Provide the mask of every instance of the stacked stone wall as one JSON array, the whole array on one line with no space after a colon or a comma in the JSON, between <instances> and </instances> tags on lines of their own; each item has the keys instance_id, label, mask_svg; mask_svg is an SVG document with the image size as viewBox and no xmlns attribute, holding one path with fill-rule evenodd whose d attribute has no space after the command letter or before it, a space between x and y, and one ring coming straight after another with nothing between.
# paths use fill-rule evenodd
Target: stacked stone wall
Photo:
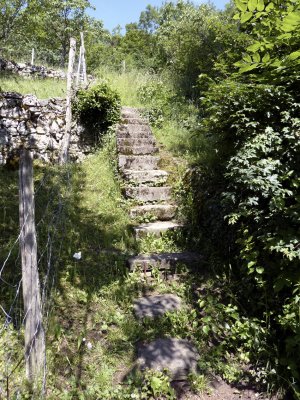
<instances>
[{"instance_id":1,"label":"stacked stone wall","mask_svg":"<svg viewBox=\"0 0 300 400\"><path fill-rule=\"evenodd\" d=\"M38 100L35 96L31 95L23 96L17 93L11 93L5 92L0 94L0 165L4 165L15 157L18 158L18 152L21 146L25 146L34 151L35 157L46 162L57 162L65 129L66 99L54 98L46 100ZM85 140L84 129L74 122L72 126L72 132L70 150L70 156L71 160L76 161L83 159L85 155L89 154L93 148L93 143Z\"/></svg>"},{"instance_id":2,"label":"stacked stone wall","mask_svg":"<svg viewBox=\"0 0 300 400\"><path fill-rule=\"evenodd\" d=\"M3 71L17 74L26 77L49 78L66 79L66 73L61 70L56 70L52 69L42 66L31 65L30 63L19 63L2 59L0 57L0 71Z\"/></svg>"}]
</instances>

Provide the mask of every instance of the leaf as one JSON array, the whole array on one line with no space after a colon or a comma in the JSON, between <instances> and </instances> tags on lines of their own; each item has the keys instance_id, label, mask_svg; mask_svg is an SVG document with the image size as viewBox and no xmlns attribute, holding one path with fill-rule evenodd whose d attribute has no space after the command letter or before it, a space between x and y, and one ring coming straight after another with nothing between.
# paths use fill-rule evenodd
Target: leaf
<instances>
[{"instance_id":1,"label":"leaf","mask_svg":"<svg viewBox=\"0 0 300 400\"><path fill-rule=\"evenodd\" d=\"M247 51L254 52L258 51L260 49L261 45L259 42L257 42L247 47Z\"/></svg>"},{"instance_id":2,"label":"leaf","mask_svg":"<svg viewBox=\"0 0 300 400\"><path fill-rule=\"evenodd\" d=\"M268 12L275 8L274 3L270 2L272 3L269 3L266 7L266 11Z\"/></svg>"},{"instance_id":3,"label":"leaf","mask_svg":"<svg viewBox=\"0 0 300 400\"><path fill-rule=\"evenodd\" d=\"M255 69L259 66L258 65L256 62L255 64L249 65L245 65L245 67L241 67L239 70L240 73L242 73L250 71Z\"/></svg>"},{"instance_id":4,"label":"leaf","mask_svg":"<svg viewBox=\"0 0 300 400\"><path fill-rule=\"evenodd\" d=\"M268 53L266 53L262 59L262 62L265 63L266 63L270 61L270 54Z\"/></svg>"},{"instance_id":5,"label":"leaf","mask_svg":"<svg viewBox=\"0 0 300 400\"><path fill-rule=\"evenodd\" d=\"M258 3L258 0L249 0L248 3L248 7L249 11L255 11L257 7Z\"/></svg>"},{"instance_id":6,"label":"leaf","mask_svg":"<svg viewBox=\"0 0 300 400\"><path fill-rule=\"evenodd\" d=\"M262 267L258 267L257 266L256 271L258 274L263 274L264 270L264 268Z\"/></svg>"},{"instance_id":7,"label":"leaf","mask_svg":"<svg viewBox=\"0 0 300 400\"><path fill-rule=\"evenodd\" d=\"M252 63L252 59L250 55L249 54L245 54L243 57L243 60L248 63Z\"/></svg>"},{"instance_id":8,"label":"leaf","mask_svg":"<svg viewBox=\"0 0 300 400\"><path fill-rule=\"evenodd\" d=\"M253 53L253 61L254 61L258 63L261 61L261 57L260 57L259 53L255 53L254 55Z\"/></svg>"},{"instance_id":9,"label":"leaf","mask_svg":"<svg viewBox=\"0 0 300 400\"><path fill-rule=\"evenodd\" d=\"M258 0L257 9L259 11L263 11L265 8L264 0Z\"/></svg>"},{"instance_id":10,"label":"leaf","mask_svg":"<svg viewBox=\"0 0 300 400\"><path fill-rule=\"evenodd\" d=\"M289 13L284 19L282 22L281 28L286 32L291 32L296 30L297 28L298 30L298 26L300 23L300 13L292 12L294 13Z\"/></svg>"},{"instance_id":11,"label":"leaf","mask_svg":"<svg viewBox=\"0 0 300 400\"><path fill-rule=\"evenodd\" d=\"M291 61L298 59L300 56L300 51L296 51L292 53L288 56L288 60L292 60Z\"/></svg>"},{"instance_id":12,"label":"leaf","mask_svg":"<svg viewBox=\"0 0 300 400\"><path fill-rule=\"evenodd\" d=\"M240 13L236 14L233 16L233 20L240 20L240 14L238 14Z\"/></svg>"},{"instance_id":13,"label":"leaf","mask_svg":"<svg viewBox=\"0 0 300 400\"><path fill-rule=\"evenodd\" d=\"M244 12L248 11L247 10L247 2L246 4L240 0L235 0L236 7L241 11Z\"/></svg>"},{"instance_id":14,"label":"leaf","mask_svg":"<svg viewBox=\"0 0 300 400\"><path fill-rule=\"evenodd\" d=\"M206 325L205 324L202 328L203 332L207 335L210 331L210 327Z\"/></svg>"},{"instance_id":15,"label":"leaf","mask_svg":"<svg viewBox=\"0 0 300 400\"><path fill-rule=\"evenodd\" d=\"M253 14L254 13L252 13L248 11L248 12L243 13L241 16L241 22L242 24L248 21L252 18Z\"/></svg>"}]
</instances>

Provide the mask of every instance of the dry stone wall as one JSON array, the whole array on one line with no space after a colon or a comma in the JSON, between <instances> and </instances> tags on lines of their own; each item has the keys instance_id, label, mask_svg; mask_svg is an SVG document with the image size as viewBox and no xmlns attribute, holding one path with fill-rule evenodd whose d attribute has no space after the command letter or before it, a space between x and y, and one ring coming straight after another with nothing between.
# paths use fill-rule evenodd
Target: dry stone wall
<instances>
[{"instance_id":1,"label":"dry stone wall","mask_svg":"<svg viewBox=\"0 0 300 400\"><path fill-rule=\"evenodd\" d=\"M22 145L34 151L35 157L47 162L57 162L62 141L65 130L65 117L66 99L54 98L46 100L38 100L35 96L31 95L23 96L17 93L11 93L5 92L0 94L0 165L4 165L13 159L18 157L18 151ZM72 128L72 132L70 150L70 158L74 161L79 161L92 151L93 147L93 143L86 141L83 128L78 125L74 122Z\"/></svg>"},{"instance_id":2,"label":"dry stone wall","mask_svg":"<svg viewBox=\"0 0 300 400\"><path fill-rule=\"evenodd\" d=\"M66 74L64 71L51 69L43 66L36 66L29 63L18 63L0 58L0 71L4 71L14 73L26 77L49 78L66 79Z\"/></svg>"}]
</instances>

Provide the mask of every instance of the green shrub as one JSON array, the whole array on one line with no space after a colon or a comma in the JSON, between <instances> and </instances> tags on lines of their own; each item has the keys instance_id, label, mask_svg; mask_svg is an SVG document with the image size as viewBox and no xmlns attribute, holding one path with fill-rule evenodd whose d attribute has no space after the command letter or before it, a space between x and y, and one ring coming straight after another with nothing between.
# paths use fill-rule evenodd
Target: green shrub
<instances>
[{"instance_id":1,"label":"green shrub","mask_svg":"<svg viewBox=\"0 0 300 400\"><path fill-rule=\"evenodd\" d=\"M120 96L105 83L100 83L86 90L82 89L78 91L75 103L74 104L74 114L86 130L97 131L99 135L104 132L112 125L118 121L120 117Z\"/></svg>"}]
</instances>

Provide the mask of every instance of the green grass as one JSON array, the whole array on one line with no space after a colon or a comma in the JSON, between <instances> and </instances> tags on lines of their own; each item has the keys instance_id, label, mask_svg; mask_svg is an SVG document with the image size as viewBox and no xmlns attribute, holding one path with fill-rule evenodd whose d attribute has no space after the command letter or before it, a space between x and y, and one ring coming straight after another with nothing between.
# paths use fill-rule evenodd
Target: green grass
<instances>
[{"instance_id":1,"label":"green grass","mask_svg":"<svg viewBox=\"0 0 300 400\"><path fill-rule=\"evenodd\" d=\"M97 72L97 78L101 80L102 79L108 81L112 88L118 92L121 98L121 103L125 106L141 108L146 107L141 102L138 96L139 88L151 80L151 76L149 73L136 70L124 73L117 72L106 69L102 69Z\"/></svg>"},{"instance_id":2,"label":"green grass","mask_svg":"<svg viewBox=\"0 0 300 400\"><path fill-rule=\"evenodd\" d=\"M19 76L15 74L6 74L0 73L0 91L6 91L17 92L21 94L31 94L35 95L38 99L46 99L56 97L66 97L66 81L62 80L50 79L36 79L26 78Z\"/></svg>"}]
</instances>

